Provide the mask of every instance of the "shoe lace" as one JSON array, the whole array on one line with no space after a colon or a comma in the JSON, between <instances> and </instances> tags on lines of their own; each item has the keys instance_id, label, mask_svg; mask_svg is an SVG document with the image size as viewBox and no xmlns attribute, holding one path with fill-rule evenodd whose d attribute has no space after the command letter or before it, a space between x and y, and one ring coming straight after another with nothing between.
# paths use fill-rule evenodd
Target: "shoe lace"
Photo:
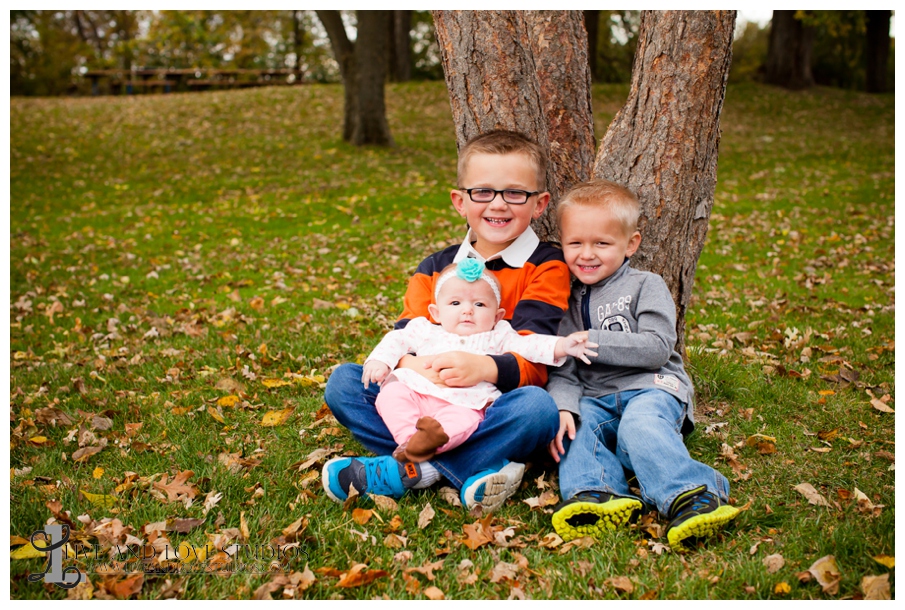
<instances>
[{"instance_id":1,"label":"shoe lace","mask_svg":"<svg viewBox=\"0 0 905 610\"><path fill-rule=\"evenodd\" d=\"M367 483L367 492L380 495L386 495L392 492L393 488L390 482L390 474L383 460L375 459L365 461L365 471Z\"/></svg>"}]
</instances>

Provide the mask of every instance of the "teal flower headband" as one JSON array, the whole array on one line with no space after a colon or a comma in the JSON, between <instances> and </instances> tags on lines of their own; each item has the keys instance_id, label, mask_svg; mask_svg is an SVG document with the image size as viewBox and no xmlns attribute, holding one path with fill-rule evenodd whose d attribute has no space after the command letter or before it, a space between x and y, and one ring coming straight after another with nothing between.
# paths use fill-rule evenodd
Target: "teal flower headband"
<instances>
[{"instance_id":1,"label":"teal flower headband","mask_svg":"<svg viewBox=\"0 0 905 610\"><path fill-rule=\"evenodd\" d=\"M444 283L454 276L471 283L480 280L486 281L490 285L499 305L501 302L501 296L499 288L496 282L489 276L485 273L485 267L484 263L474 258L465 258L456 265L455 269L451 269L438 278L435 288L435 300L437 300L440 291Z\"/></svg>"}]
</instances>

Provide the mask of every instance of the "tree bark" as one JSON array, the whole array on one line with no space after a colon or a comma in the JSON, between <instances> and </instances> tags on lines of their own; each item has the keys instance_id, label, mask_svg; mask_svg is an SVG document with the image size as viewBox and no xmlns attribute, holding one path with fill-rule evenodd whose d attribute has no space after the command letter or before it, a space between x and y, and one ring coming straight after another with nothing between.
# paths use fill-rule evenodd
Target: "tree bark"
<instances>
[{"instance_id":1,"label":"tree bark","mask_svg":"<svg viewBox=\"0 0 905 610\"><path fill-rule=\"evenodd\" d=\"M356 42L352 43L346 34L340 12L317 10L316 14L327 32L336 61L339 65L344 87L344 106L343 139L356 145L369 144L391 146L393 141L386 118L384 91L384 84L386 76L386 55L388 19L388 11L358 11L358 34Z\"/></svg>"},{"instance_id":2,"label":"tree bark","mask_svg":"<svg viewBox=\"0 0 905 610\"><path fill-rule=\"evenodd\" d=\"M358 34L355 46L355 61L357 68L358 92L358 119L354 127L350 141L356 145L369 144L387 146L392 146L393 142L386 116L385 98L384 94L387 69L387 48L388 42L386 34L392 11L358 11Z\"/></svg>"},{"instance_id":3,"label":"tree bark","mask_svg":"<svg viewBox=\"0 0 905 610\"><path fill-rule=\"evenodd\" d=\"M302 29L300 11L295 10L291 11L293 27L293 49L295 57L294 66L296 73L296 77L301 82L301 76L302 54L304 38L304 33Z\"/></svg>"},{"instance_id":4,"label":"tree bark","mask_svg":"<svg viewBox=\"0 0 905 610\"><path fill-rule=\"evenodd\" d=\"M473 136L495 129L516 130L532 138L547 151L550 161L547 171L546 187L555 201L571 185L589 178L595 151L586 37L580 11L433 11L434 19L456 130L459 149ZM552 207L534 226L542 239L556 239Z\"/></svg>"},{"instance_id":5,"label":"tree bark","mask_svg":"<svg viewBox=\"0 0 905 610\"><path fill-rule=\"evenodd\" d=\"M731 60L731 47L736 15L734 11L644 11L642 18L629 98L608 129L595 162L594 177L607 179L625 185L637 194L642 204L640 227L643 238L640 248L632 258L632 267L659 273L669 286L677 306L677 328L680 346L684 343L684 315L691 298L696 265L704 244L715 191L717 160L720 135L719 122Z\"/></svg>"},{"instance_id":6,"label":"tree bark","mask_svg":"<svg viewBox=\"0 0 905 610\"><path fill-rule=\"evenodd\" d=\"M796 11L785 11L773 10L767 58L765 62L765 82L794 90L807 88L815 84L811 67L814 36L814 28L804 25L801 20L795 18Z\"/></svg>"},{"instance_id":7,"label":"tree bark","mask_svg":"<svg viewBox=\"0 0 905 610\"><path fill-rule=\"evenodd\" d=\"M866 12L866 51L865 55L866 65L866 91L872 93L882 93L887 91L887 69L890 46L890 38L889 34L891 14L891 10L879 11L871 11Z\"/></svg>"},{"instance_id":8,"label":"tree bark","mask_svg":"<svg viewBox=\"0 0 905 610\"><path fill-rule=\"evenodd\" d=\"M393 10L390 22L390 40L389 67L390 79L394 82L405 82L411 80L411 25L412 19L411 10Z\"/></svg>"},{"instance_id":9,"label":"tree bark","mask_svg":"<svg viewBox=\"0 0 905 610\"><path fill-rule=\"evenodd\" d=\"M600 11L598 10L583 10L585 28L587 32L588 46L589 67L592 81L598 80L597 63Z\"/></svg>"}]
</instances>

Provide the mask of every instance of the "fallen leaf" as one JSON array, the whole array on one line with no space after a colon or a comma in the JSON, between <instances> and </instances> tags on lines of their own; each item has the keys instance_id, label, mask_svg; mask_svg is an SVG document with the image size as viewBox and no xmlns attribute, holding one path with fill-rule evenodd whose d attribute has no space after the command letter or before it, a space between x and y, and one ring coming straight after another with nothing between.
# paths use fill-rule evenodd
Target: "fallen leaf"
<instances>
[{"instance_id":1,"label":"fallen leaf","mask_svg":"<svg viewBox=\"0 0 905 610\"><path fill-rule=\"evenodd\" d=\"M559 553L564 554L575 548L591 548L595 543L594 538L587 536L575 539L566 543L559 549Z\"/></svg>"},{"instance_id":2,"label":"fallen leaf","mask_svg":"<svg viewBox=\"0 0 905 610\"><path fill-rule=\"evenodd\" d=\"M494 567L491 572L490 579L491 583L497 583L503 580L517 580L519 570L519 566L516 564L499 561Z\"/></svg>"},{"instance_id":3,"label":"fallen leaf","mask_svg":"<svg viewBox=\"0 0 905 610\"><path fill-rule=\"evenodd\" d=\"M214 385L215 389L231 393L232 394L244 393L244 387L241 383L229 378L222 378Z\"/></svg>"},{"instance_id":4,"label":"fallen leaf","mask_svg":"<svg viewBox=\"0 0 905 610\"><path fill-rule=\"evenodd\" d=\"M607 578L604 583L618 592L630 594L634 591L634 586L632 582L628 577L622 576Z\"/></svg>"},{"instance_id":5,"label":"fallen leaf","mask_svg":"<svg viewBox=\"0 0 905 610\"><path fill-rule=\"evenodd\" d=\"M776 438L760 434L755 434L746 438L746 445L749 447L755 447L760 454L771 454L776 453Z\"/></svg>"},{"instance_id":6,"label":"fallen leaf","mask_svg":"<svg viewBox=\"0 0 905 610\"><path fill-rule=\"evenodd\" d=\"M820 506L831 507L830 503L809 483L803 483L794 487L794 489L803 495L807 499L810 504Z\"/></svg>"},{"instance_id":7,"label":"fallen leaf","mask_svg":"<svg viewBox=\"0 0 905 610\"><path fill-rule=\"evenodd\" d=\"M108 495L94 494L87 492L83 489L78 490L84 498L94 505L103 508L110 508L116 505L117 501L116 497Z\"/></svg>"},{"instance_id":8,"label":"fallen leaf","mask_svg":"<svg viewBox=\"0 0 905 610\"><path fill-rule=\"evenodd\" d=\"M182 533L187 533L193 529L205 523L205 519L197 519L186 518L182 519L176 519L168 520L166 531Z\"/></svg>"},{"instance_id":9,"label":"fallen leaf","mask_svg":"<svg viewBox=\"0 0 905 610\"><path fill-rule=\"evenodd\" d=\"M827 555L814 562L807 571L817 580L824 592L833 595L837 594L841 577L835 558L831 555Z\"/></svg>"},{"instance_id":10,"label":"fallen leaf","mask_svg":"<svg viewBox=\"0 0 905 610\"><path fill-rule=\"evenodd\" d=\"M873 560L890 569L893 569L895 566L895 559L893 556L883 555L872 556Z\"/></svg>"},{"instance_id":11,"label":"fallen leaf","mask_svg":"<svg viewBox=\"0 0 905 610\"><path fill-rule=\"evenodd\" d=\"M773 554L768 556L763 559L763 563L767 570L767 574L772 574L776 572L782 568L785 563L784 559L781 554Z\"/></svg>"},{"instance_id":12,"label":"fallen leaf","mask_svg":"<svg viewBox=\"0 0 905 610\"><path fill-rule=\"evenodd\" d=\"M239 396L233 395L228 395L222 397L218 399L216 404L220 407L226 408L230 408L235 406L240 400Z\"/></svg>"},{"instance_id":13,"label":"fallen leaf","mask_svg":"<svg viewBox=\"0 0 905 610\"><path fill-rule=\"evenodd\" d=\"M280 379L265 379L261 381L263 385L268 388L275 388L292 385L291 381Z\"/></svg>"},{"instance_id":14,"label":"fallen leaf","mask_svg":"<svg viewBox=\"0 0 905 610\"><path fill-rule=\"evenodd\" d=\"M791 589L790 585L787 582L783 581L775 585L773 590L775 595L786 595L790 593Z\"/></svg>"},{"instance_id":15,"label":"fallen leaf","mask_svg":"<svg viewBox=\"0 0 905 610\"><path fill-rule=\"evenodd\" d=\"M493 542L492 533L490 523L493 516L489 515L481 521L469 524L466 524L463 528L466 537L462 540L463 544L472 550L474 550L486 544Z\"/></svg>"},{"instance_id":16,"label":"fallen leaf","mask_svg":"<svg viewBox=\"0 0 905 610\"><path fill-rule=\"evenodd\" d=\"M382 570L368 570L366 564L356 564L346 573L342 574L337 585L338 587L347 588L359 587L370 583L379 578L387 576L389 574Z\"/></svg>"},{"instance_id":17,"label":"fallen leaf","mask_svg":"<svg viewBox=\"0 0 905 610\"><path fill-rule=\"evenodd\" d=\"M11 552L9 557L12 559L29 559L40 558L45 559L47 556L47 552L43 550L44 546L42 541L38 540L37 542L39 543L37 547L30 542L27 544Z\"/></svg>"},{"instance_id":18,"label":"fallen leaf","mask_svg":"<svg viewBox=\"0 0 905 610\"><path fill-rule=\"evenodd\" d=\"M168 474L163 476L162 482L156 482L153 484L154 488L164 491L167 495L169 501L178 501L181 495L190 498L194 498L197 494L197 489L186 483L188 479L195 475L190 469L179 473L175 476L172 482L168 483Z\"/></svg>"},{"instance_id":19,"label":"fallen leaf","mask_svg":"<svg viewBox=\"0 0 905 610\"><path fill-rule=\"evenodd\" d=\"M428 502L419 514L417 525L421 530L427 527L436 514L434 510Z\"/></svg>"},{"instance_id":20,"label":"fallen leaf","mask_svg":"<svg viewBox=\"0 0 905 610\"><path fill-rule=\"evenodd\" d=\"M559 535L555 533L550 533L544 536L544 538L540 541L539 546L543 548L547 548L552 549L557 547L563 544L563 539Z\"/></svg>"},{"instance_id":21,"label":"fallen leaf","mask_svg":"<svg viewBox=\"0 0 905 610\"><path fill-rule=\"evenodd\" d=\"M93 470L92 474L92 478L98 479L102 478L105 471L103 467L97 467Z\"/></svg>"},{"instance_id":22,"label":"fallen leaf","mask_svg":"<svg viewBox=\"0 0 905 610\"><path fill-rule=\"evenodd\" d=\"M443 592L438 588L434 586L430 586L424 590L424 594L428 599L435 600L444 600L445 596ZM888 597L885 599L889 599Z\"/></svg>"},{"instance_id":23,"label":"fallen leaf","mask_svg":"<svg viewBox=\"0 0 905 610\"><path fill-rule=\"evenodd\" d=\"M218 422L225 425L225 420L222 412L220 407L214 408L209 406L207 409L207 413Z\"/></svg>"},{"instance_id":24,"label":"fallen leaf","mask_svg":"<svg viewBox=\"0 0 905 610\"><path fill-rule=\"evenodd\" d=\"M265 414L260 425L263 427L273 427L284 424L294 412L294 407L288 408L276 411L270 411Z\"/></svg>"},{"instance_id":25,"label":"fallen leaf","mask_svg":"<svg viewBox=\"0 0 905 610\"><path fill-rule=\"evenodd\" d=\"M862 578L860 587L864 595L864 600L891 600L889 580L889 574L888 573L878 576L867 575Z\"/></svg>"},{"instance_id":26,"label":"fallen leaf","mask_svg":"<svg viewBox=\"0 0 905 610\"><path fill-rule=\"evenodd\" d=\"M425 576L428 581L432 581L435 579L434 570L439 570L445 564L443 559L433 563L429 562L419 567L413 567L405 569L406 574L407 573L417 572Z\"/></svg>"},{"instance_id":27,"label":"fallen leaf","mask_svg":"<svg viewBox=\"0 0 905 610\"><path fill-rule=\"evenodd\" d=\"M87 446L89 447L84 447L74 452L72 456L73 461L78 462L83 462L88 460L92 456L98 453L103 450L104 446Z\"/></svg>"},{"instance_id":28,"label":"fallen leaf","mask_svg":"<svg viewBox=\"0 0 905 610\"><path fill-rule=\"evenodd\" d=\"M439 488L438 492L439 496L447 503L455 507L462 507L462 504L460 500L459 492L452 488L447 486Z\"/></svg>"},{"instance_id":29,"label":"fallen leaf","mask_svg":"<svg viewBox=\"0 0 905 610\"><path fill-rule=\"evenodd\" d=\"M384 546L388 548L394 549L398 549L403 548L407 546L407 538L393 533L388 533L383 542Z\"/></svg>"},{"instance_id":30,"label":"fallen leaf","mask_svg":"<svg viewBox=\"0 0 905 610\"><path fill-rule=\"evenodd\" d=\"M105 580L101 585L108 593L119 599L126 599L140 592L144 582L144 574L140 572L121 580Z\"/></svg>"},{"instance_id":31,"label":"fallen leaf","mask_svg":"<svg viewBox=\"0 0 905 610\"><path fill-rule=\"evenodd\" d=\"M890 408L887 404L876 398L872 398L870 402L871 406L875 409L882 412L887 413L895 413L894 409Z\"/></svg>"},{"instance_id":32,"label":"fallen leaf","mask_svg":"<svg viewBox=\"0 0 905 610\"><path fill-rule=\"evenodd\" d=\"M389 512L396 512L398 509L398 505L396 501L390 497L373 494L370 494L369 497L379 509Z\"/></svg>"},{"instance_id":33,"label":"fallen leaf","mask_svg":"<svg viewBox=\"0 0 905 610\"><path fill-rule=\"evenodd\" d=\"M364 525L370 520L373 515L373 511L368 509L356 508L352 512L352 517L354 521L360 525Z\"/></svg>"}]
</instances>

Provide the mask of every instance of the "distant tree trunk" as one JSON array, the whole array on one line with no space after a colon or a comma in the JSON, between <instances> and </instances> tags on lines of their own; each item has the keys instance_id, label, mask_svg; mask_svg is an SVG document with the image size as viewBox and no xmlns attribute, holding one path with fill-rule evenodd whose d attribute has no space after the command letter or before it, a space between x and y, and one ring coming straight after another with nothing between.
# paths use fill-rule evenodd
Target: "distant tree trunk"
<instances>
[{"instance_id":1,"label":"distant tree trunk","mask_svg":"<svg viewBox=\"0 0 905 610\"><path fill-rule=\"evenodd\" d=\"M386 76L387 34L389 11L358 11L358 31L356 43L352 43L346 34L339 11L325 11L317 10L317 14L327 32L333 51L341 72L345 95L343 139L355 145L370 144L392 146L393 140L386 118L384 87Z\"/></svg>"},{"instance_id":2,"label":"distant tree trunk","mask_svg":"<svg viewBox=\"0 0 905 610\"><path fill-rule=\"evenodd\" d=\"M644 11L642 18L629 98L612 122L603 140L594 166L594 177L608 179L625 185L636 193L642 203L641 231L644 239L632 260L633 267L659 273L666 281L677 304L679 342L684 345L684 315L691 298L697 262L704 245L714 197L720 131L719 124L731 60L731 47L736 16L735 11Z\"/></svg>"},{"instance_id":3,"label":"distant tree trunk","mask_svg":"<svg viewBox=\"0 0 905 610\"><path fill-rule=\"evenodd\" d=\"M569 185L592 176L617 181L637 192L642 202L642 247L633 258L633 266L662 274L677 302L679 350L684 346L684 314L690 299L697 261L704 243L715 188L720 116L730 64L735 11L644 11L642 17L630 96L608 131L594 161L586 152L593 149L593 121L589 103L590 79L586 57L587 40L580 12L515 11L433 12L460 146L471 136L495 128L517 129L531 136L552 152L547 186L557 198ZM541 232L545 239L558 233L549 212Z\"/></svg>"},{"instance_id":4,"label":"distant tree trunk","mask_svg":"<svg viewBox=\"0 0 905 610\"><path fill-rule=\"evenodd\" d=\"M592 82L598 79L597 65L598 43L600 15L600 10L583 10L585 28L587 32L589 65Z\"/></svg>"},{"instance_id":5,"label":"distant tree trunk","mask_svg":"<svg viewBox=\"0 0 905 610\"><path fill-rule=\"evenodd\" d=\"M814 82L811 66L814 35L814 28L806 26L800 20L795 18L796 11L787 11L773 10L767 58L765 62L765 82L790 89L802 89L812 86Z\"/></svg>"},{"instance_id":6,"label":"distant tree trunk","mask_svg":"<svg viewBox=\"0 0 905 610\"><path fill-rule=\"evenodd\" d=\"M891 10L879 11L872 11L865 11L867 28L866 37L866 91L873 93L881 93L887 91L887 69L890 46L890 38L889 34L891 15Z\"/></svg>"},{"instance_id":7,"label":"distant tree trunk","mask_svg":"<svg viewBox=\"0 0 905 610\"><path fill-rule=\"evenodd\" d=\"M412 19L411 10L393 10L390 22L389 52L390 80L394 82L405 82L411 79L411 25Z\"/></svg>"},{"instance_id":8,"label":"distant tree trunk","mask_svg":"<svg viewBox=\"0 0 905 610\"><path fill-rule=\"evenodd\" d=\"M293 36L292 40L295 59L293 68L296 72L296 77L301 80L302 53L304 38L304 34L301 23L300 11L292 10Z\"/></svg>"},{"instance_id":9,"label":"distant tree trunk","mask_svg":"<svg viewBox=\"0 0 905 610\"><path fill-rule=\"evenodd\" d=\"M473 136L495 129L517 130L533 138L547 150L550 159L546 186L555 201L571 185L588 179L595 154L586 35L580 11L433 11L435 25L456 128L457 143L460 148ZM541 238L556 238L552 208L534 226Z\"/></svg>"}]
</instances>

